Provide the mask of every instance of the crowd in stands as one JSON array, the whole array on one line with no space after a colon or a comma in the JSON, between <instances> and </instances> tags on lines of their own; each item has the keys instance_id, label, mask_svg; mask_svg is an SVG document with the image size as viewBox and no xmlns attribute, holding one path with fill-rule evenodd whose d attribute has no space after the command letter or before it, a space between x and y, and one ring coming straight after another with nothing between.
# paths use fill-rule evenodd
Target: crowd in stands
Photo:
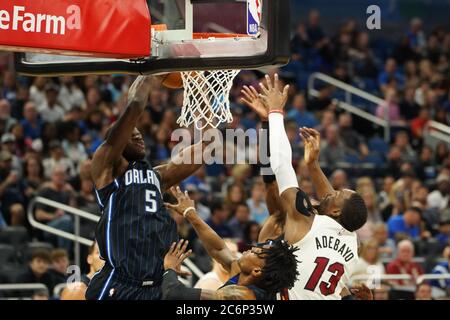
<instances>
[{"instance_id":1,"label":"crowd in stands","mask_svg":"<svg viewBox=\"0 0 450 320\"><path fill-rule=\"evenodd\" d=\"M315 127L322 133L321 164L336 189L353 188L363 196L369 211L368 223L358 232L361 243L361 259L357 269L359 276L373 272L411 275L413 280L383 281L374 292L376 299L388 299L395 285L412 286L416 299L431 298L431 289L449 293L450 280L435 280L415 286L417 277L425 273L450 273L450 146L444 142L427 142L424 129L429 120L450 125L450 32L439 26L426 31L420 19L414 19L402 39L392 46L371 41L371 34L361 28L352 20L345 22L336 34L327 34L321 27L319 11L312 11L308 20L298 24L291 44L293 61L279 71L284 82L291 84L286 126L293 149L294 163L302 187L308 195L314 197L314 189L303 161L303 149L298 133L299 126ZM35 292L35 299L51 296L55 285L66 280L65 270L74 256L71 242L31 228L26 217L29 201L36 196L41 196L100 216L90 175L90 158L103 140L106 130L125 108L127 91L133 80L129 75L113 75L45 78L20 76L14 72L11 53L0 53L0 233L10 227L26 227L29 240L51 243L55 250L37 250L13 261L21 266L5 280L0 266L0 282L37 282L46 284L49 292ZM205 166L185 181L182 186L196 202L199 215L222 237L231 239L230 244L238 254L257 242L258 234L269 213L265 200L266 191L257 165L243 164L234 165L214 164ZM138 125L148 149L148 160L155 166L168 160L176 143L171 137L183 100L183 90L168 90L155 81L146 110ZM390 142L383 139L382 130L363 120L342 111L332 99L342 97L340 92L331 86L322 83L318 97L308 96L306 78L317 70L386 99L384 104L373 106L355 100L354 105L383 119L388 118L392 126ZM240 91L243 85L258 85L264 75L258 72L244 71L238 75L231 93L233 121L228 128L259 129L261 125L258 116L240 103ZM225 272L210 260L189 226L178 216L174 215L181 236L191 241L194 251L193 260L208 276L198 284L210 287L218 286L226 280ZM73 231L73 219L66 212L41 204L34 209L35 220L64 231ZM81 236L94 239L95 223L81 222Z\"/></svg>"}]
</instances>

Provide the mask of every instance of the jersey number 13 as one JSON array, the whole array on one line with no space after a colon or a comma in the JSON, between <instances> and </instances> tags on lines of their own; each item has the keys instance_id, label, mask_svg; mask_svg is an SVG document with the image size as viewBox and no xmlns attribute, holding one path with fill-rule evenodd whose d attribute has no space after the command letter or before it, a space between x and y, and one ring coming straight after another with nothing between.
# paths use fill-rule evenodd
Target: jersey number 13
<instances>
[{"instance_id":1,"label":"jersey number 13","mask_svg":"<svg viewBox=\"0 0 450 320\"><path fill-rule=\"evenodd\" d=\"M340 263L336 262L328 266L329 262L329 259L324 257L317 257L315 261L316 266L305 287L306 290L314 291L319 284L320 292L326 296L334 294L337 286L341 278L344 273L344 266ZM333 274L329 279L327 283L326 281L319 282L325 270L326 270Z\"/></svg>"}]
</instances>

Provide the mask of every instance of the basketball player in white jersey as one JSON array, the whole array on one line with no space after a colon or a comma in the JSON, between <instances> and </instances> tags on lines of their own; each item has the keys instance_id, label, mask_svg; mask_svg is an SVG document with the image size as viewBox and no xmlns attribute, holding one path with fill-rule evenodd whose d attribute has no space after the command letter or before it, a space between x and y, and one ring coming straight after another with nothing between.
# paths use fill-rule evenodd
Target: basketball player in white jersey
<instances>
[{"instance_id":1,"label":"basketball player in white jersey","mask_svg":"<svg viewBox=\"0 0 450 320\"><path fill-rule=\"evenodd\" d=\"M277 74L274 81L267 75L267 85L261 84L261 93L255 101L255 88L245 88L243 92L246 102L261 115L265 114L269 121L270 158L271 166L276 178L283 208L286 213L286 220L284 228L284 237L287 242L296 246L300 249L296 253L300 262L298 268L300 275L294 286L289 292L289 297L284 296L280 298L293 300L322 299L338 300L343 295L348 295L347 285L353 269L358 259L358 249L356 231L364 225L367 219L367 209L361 196L351 190L335 191L322 171L318 163L320 143L320 136L317 131L310 129L301 129L301 136L305 144L305 160L307 164L320 201L317 206L312 206L310 201L304 192L300 190L295 172L292 166L292 150L284 126L284 108L287 101L289 86L281 90Z\"/></svg>"}]
</instances>

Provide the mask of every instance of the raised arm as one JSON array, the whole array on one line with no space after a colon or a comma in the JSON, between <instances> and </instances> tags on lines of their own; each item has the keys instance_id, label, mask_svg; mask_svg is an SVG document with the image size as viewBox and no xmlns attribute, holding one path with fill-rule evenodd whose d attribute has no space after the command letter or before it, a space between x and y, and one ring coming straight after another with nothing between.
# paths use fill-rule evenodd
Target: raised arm
<instances>
[{"instance_id":1,"label":"raised arm","mask_svg":"<svg viewBox=\"0 0 450 320\"><path fill-rule=\"evenodd\" d=\"M114 176L113 172L116 167L126 160L122 156L124 150L135 129L138 120L145 108L149 96L151 85L151 77L145 76L139 76L132 85L129 90L127 107L123 113L110 129L105 141L98 149L95 153L92 162L92 176L97 188L99 189L107 185L113 181Z\"/></svg>"},{"instance_id":2,"label":"raised arm","mask_svg":"<svg viewBox=\"0 0 450 320\"><path fill-rule=\"evenodd\" d=\"M169 189L171 193L177 200L177 204L173 205L168 203L165 204L168 208L185 217L193 227L206 250L211 258L215 259L218 262L229 272L233 269L237 268L236 260L226 245L224 240L209 226L199 217L196 211L194 201L189 198L188 194L181 191L179 187L173 187Z\"/></svg>"},{"instance_id":3,"label":"raised arm","mask_svg":"<svg viewBox=\"0 0 450 320\"><path fill-rule=\"evenodd\" d=\"M208 144L202 141L196 144L192 145L187 148L183 150L173 159L169 163L156 167L155 169L161 177L162 183L162 190L166 191L173 186L180 184L184 180L196 172L203 164L203 162L197 163L193 160L196 159L196 154L203 154L203 148ZM184 158L191 159L191 163L183 163ZM188 158L185 154L189 154Z\"/></svg>"},{"instance_id":4,"label":"raised arm","mask_svg":"<svg viewBox=\"0 0 450 320\"><path fill-rule=\"evenodd\" d=\"M271 145L270 159L271 167L276 177L277 182L283 205L287 213L287 218L285 226L285 237L288 242L294 243L300 240L309 230L312 223L312 219L308 211L303 205L304 203L303 199L298 200L299 196L305 196L299 188L297 177L294 169L292 165L292 149L285 130L284 121L284 110L287 100L289 87L287 86L282 90L279 83L278 75L275 75L274 81L266 75L267 85L261 84L262 93L261 97L269 111L270 147Z\"/></svg>"},{"instance_id":5,"label":"raised arm","mask_svg":"<svg viewBox=\"0 0 450 320\"><path fill-rule=\"evenodd\" d=\"M266 187L266 202L270 216L265 222L260 232L258 240L260 242L264 242L270 239L278 238L283 232L286 219L286 213L282 206L282 202L279 193L276 178L271 169L269 160L269 163L261 163L261 174ZM258 92L252 87L244 86L241 92L243 96L240 100L252 109L259 117L262 122L261 133L260 137L264 141L260 141L259 146L259 155L262 156L265 152L267 157L270 157L269 125L268 120L268 111L259 96ZM262 148L266 145L266 149Z\"/></svg>"},{"instance_id":6,"label":"raised arm","mask_svg":"<svg viewBox=\"0 0 450 320\"><path fill-rule=\"evenodd\" d=\"M305 154L304 158L311 176L312 181L316 190L317 195L320 200L331 193L335 192L331 184L325 175L321 168L319 163L320 149L320 134L317 130L308 128L300 128L300 136L304 142L305 150Z\"/></svg>"}]
</instances>

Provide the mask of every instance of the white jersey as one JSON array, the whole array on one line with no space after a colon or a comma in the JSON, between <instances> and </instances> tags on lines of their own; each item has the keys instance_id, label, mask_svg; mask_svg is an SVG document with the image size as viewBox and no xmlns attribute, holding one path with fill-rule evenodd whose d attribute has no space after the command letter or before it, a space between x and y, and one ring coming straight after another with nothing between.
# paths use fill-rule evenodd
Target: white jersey
<instances>
[{"instance_id":1,"label":"white jersey","mask_svg":"<svg viewBox=\"0 0 450 320\"><path fill-rule=\"evenodd\" d=\"M349 283L349 278L352 274L358 260L358 251L357 236L355 232L350 232L345 229L336 221L328 216L316 215L313 222L311 229L304 238L294 245L300 249L295 253L299 262L298 266L299 276L293 287L289 292L289 300L341 300L341 290Z\"/></svg>"}]
</instances>

